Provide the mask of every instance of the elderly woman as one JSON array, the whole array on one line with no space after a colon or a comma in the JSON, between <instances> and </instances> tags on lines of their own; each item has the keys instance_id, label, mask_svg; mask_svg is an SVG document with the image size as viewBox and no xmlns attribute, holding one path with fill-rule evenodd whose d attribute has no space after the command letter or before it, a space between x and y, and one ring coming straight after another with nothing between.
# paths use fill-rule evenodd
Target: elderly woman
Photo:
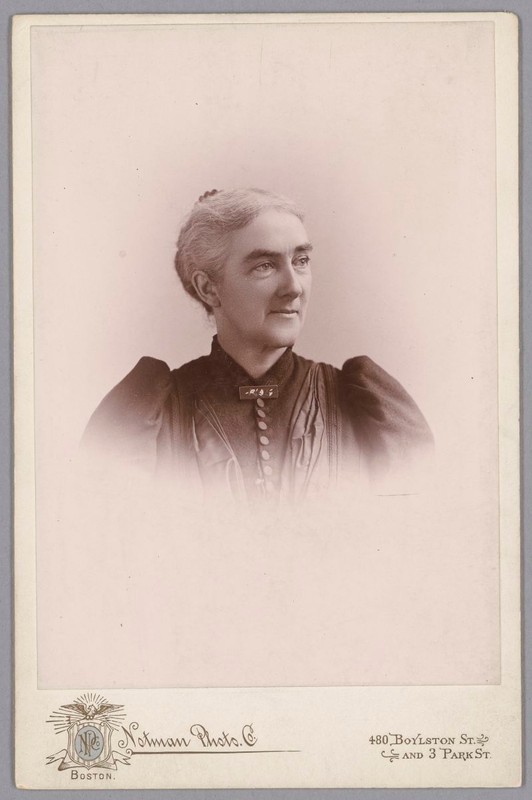
<instances>
[{"instance_id":1,"label":"elderly woman","mask_svg":"<svg viewBox=\"0 0 532 800\"><path fill-rule=\"evenodd\" d=\"M200 486L252 501L259 498L297 500L334 487L339 479L355 487L368 483L405 486L418 460L431 449L432 435L419 409L400 384L364 355L349 359L340 369L300 357L291 350L304 323L311 287L311 246L300 211L292 201L261 189L209 191L199 199L183 225L178 239L175 266L185 290L213 316L217 331L210 353L172 371L164 362L146 356L104 399L88 423L84 444L179 481L182 486Z\"/></svg>"}]
</instances>

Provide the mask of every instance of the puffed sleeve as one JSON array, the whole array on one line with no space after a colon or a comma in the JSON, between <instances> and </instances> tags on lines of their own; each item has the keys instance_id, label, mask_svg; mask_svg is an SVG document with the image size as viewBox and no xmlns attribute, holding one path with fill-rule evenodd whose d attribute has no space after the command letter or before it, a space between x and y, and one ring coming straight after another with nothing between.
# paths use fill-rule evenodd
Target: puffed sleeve
<instances>
[{"instance_id":1,"label":"puffed sleeve","mask_svg":"<svg viewBox=\"0 0 532 800\"><path fill-rule=\"evenodd\" d=\"M81 444L82 452L87 455L96 455L129 463L150 470L154 469L157 453L157 440L161 427L166 402L171 389L171 373L167 363L150 357L143 357L126 377L106 395L91 417L85 431Z\"/></svg>"},{"instance_id":2,"label":"puffed sleeve","mask_svg":"<svg viewBox=\"0 0 532 800\"><path fill-rule=\"evenodd\" d=\"M432 458L434 440L426 420L417 405L401 384L367 356L359 356L346 361L342 370L342 386L346 413L353 427L356 438L369 466L373 478L404 478L406 483L412 476L421 474Z\"/></svg>"}]
</instances>

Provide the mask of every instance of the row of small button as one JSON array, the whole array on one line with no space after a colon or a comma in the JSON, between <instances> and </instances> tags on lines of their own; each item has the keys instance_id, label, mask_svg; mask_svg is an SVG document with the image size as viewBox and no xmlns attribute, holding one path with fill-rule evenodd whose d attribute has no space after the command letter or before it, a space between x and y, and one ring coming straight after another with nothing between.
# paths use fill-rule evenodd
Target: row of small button
<instances>
[{"instance_id":1,"label":"row of small button","mask_svg":"<svg viewBox=\"0 0 532 800\"><path fill-rule=\"evenodd\" d=\"M270 453L266 448L270 443L270 438L263 433L258 436L259 442L263 449L259 450L262 463L262 472L268 479L273 475L273 469L271 465L267 463L270 459ZM265 432L269 429L266 422L265 401L261 398L257 398L256 401L257 426L260 431ZM265 490L270 494L275 490L275 486L271 480L265 480Z\"/></svg>"}]
</instances>

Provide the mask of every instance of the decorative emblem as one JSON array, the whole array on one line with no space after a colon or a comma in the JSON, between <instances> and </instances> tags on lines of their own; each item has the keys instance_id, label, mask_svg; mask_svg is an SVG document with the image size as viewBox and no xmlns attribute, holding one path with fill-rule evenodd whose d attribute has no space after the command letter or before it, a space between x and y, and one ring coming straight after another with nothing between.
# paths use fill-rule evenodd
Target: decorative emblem
<instances>
[{"instance_id":1,"label":"decorative emblem","mask_svg":"<svg viewBox=\"0 0 532 800\"><path fill-rule=\"evenodd\" d=\"M53 712L47 721L53 724L56 734L67 732L68 736L67 748L47 757L47 765L60 760L58 770L63 770L84 767L88 770L95 768L117 770L117 762L129 764L129 756L113 751L111 744L113 732L119 728L126 715L121 713L124 706L111 704L102 696L91 694L80 695L73 703L61 706L58 711Z\"/></svg>"},{"instance_id":2,"label":"decorative emblem","mask_svg":"<svg viewBox=\"0 0 532 800\"><path fill-rule=\"evenodd\" d=\"M382 751L381 752L381 756L384 758L389 759L390 763L393 763L393 761L400 758L400 754L396 751L392 748L390 752Z\"/></svg>"},{"instance_id":3,"label":"decorative emblem","mask_svg":"<svg viewBox=\"0 0 532 800\"><path fill-rule=\"evenodd\" d=\"M243 386L239 387L239 398L242 400L255 400L258 398L266 399L277 398L279 397L279 386L275 384L269 385Z\"/></svg>"}]
</instances>

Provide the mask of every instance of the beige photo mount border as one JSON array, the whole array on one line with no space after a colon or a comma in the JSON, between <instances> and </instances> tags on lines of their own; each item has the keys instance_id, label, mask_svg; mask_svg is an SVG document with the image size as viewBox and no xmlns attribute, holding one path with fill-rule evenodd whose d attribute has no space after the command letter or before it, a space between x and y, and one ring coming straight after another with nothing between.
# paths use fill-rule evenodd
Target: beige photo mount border
<instances>
[{"instance_id":1,"label":"beige photo mount border","mask_svg":"<svg viewBox=\"0 0 532 800\"><path fill-rule=\"evenodd\" d=\"M520 613L519 350L517 18L509 13L334 15L334 21L421 22L437 18L458 21L493 21L496 39L497 143L497 241L498 279L501 641L502 666L501 685L484 687L375 687L271 689L134 690L101 688L111 702L123 705L129 721L148 727L151 733L172 727L168 720L180 719L198 725L207 714L222 728L251 726L267 753L208 759L161 758L156 769L150 759L139 759L102 779L102 788L195 788L310 787L519 786L521 779L521 744ZM240 24L263 21L264 15L225 15L96 15L24 16L15 18L13 32L14 316L15 338L15 520L16 686L16 775L19 788L62 789L90 788L88 782L46 765L51 727L43 724L53 711L85 691L38 690L36 664L36 624L34 417L32 285L32 216L30 31L33 25L81 25ZM414 771L408 762L381 759L367 741L389 729L408 731L433 730L436 724L450 733L490 736L493 758L470 761L466 772L460 763L431 765L425 757ZM300 24L329 19L330 15L267 15L269 23Z\"/></svg>"}]
</instances>

